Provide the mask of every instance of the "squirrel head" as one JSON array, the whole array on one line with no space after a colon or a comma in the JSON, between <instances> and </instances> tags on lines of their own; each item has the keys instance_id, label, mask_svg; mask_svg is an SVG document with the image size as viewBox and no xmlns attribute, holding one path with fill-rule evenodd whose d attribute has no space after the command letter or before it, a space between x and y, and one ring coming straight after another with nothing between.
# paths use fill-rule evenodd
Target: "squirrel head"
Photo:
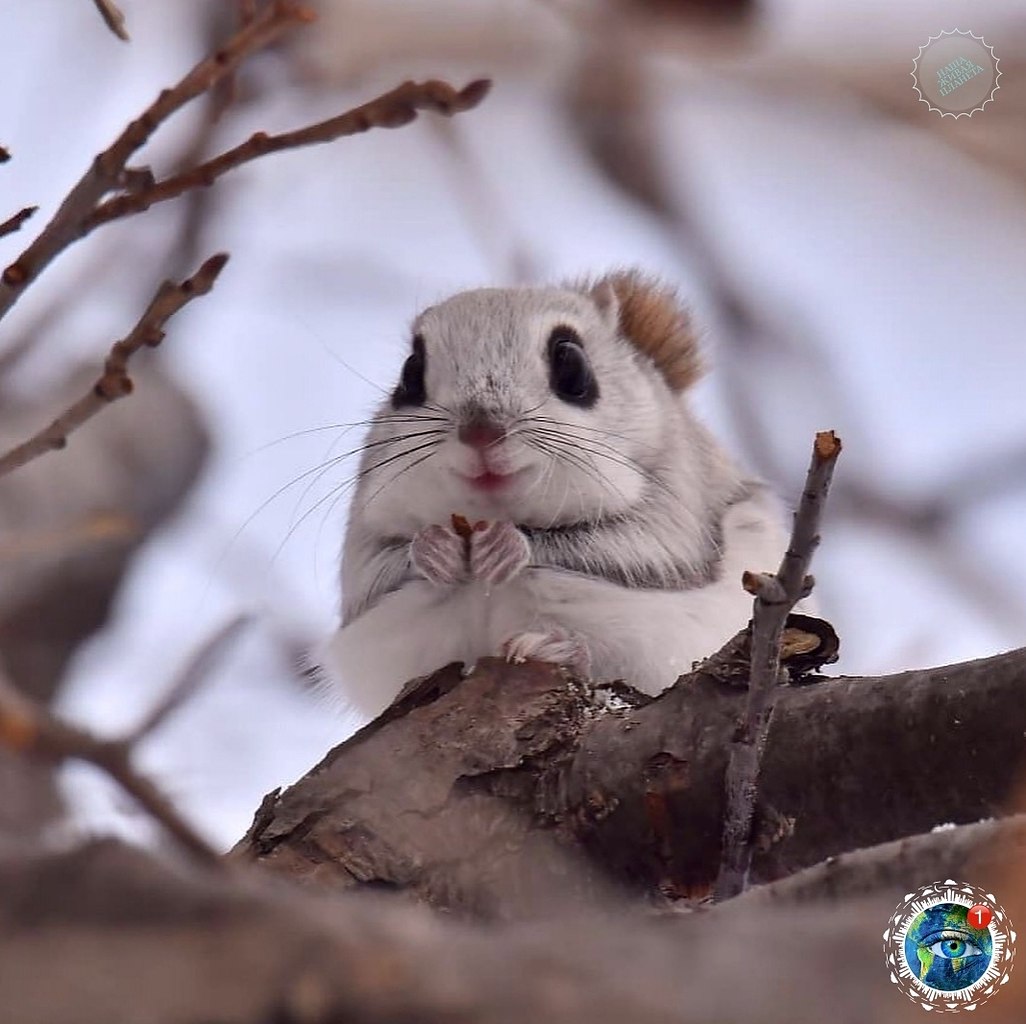
<instances>
[{"instance_id":1,"label":"squirrel head","mask_svg":"<svg viewBox=\"0 0 1026 1024\"><path fill-rule=\"evenodd\" d=\"M445 521L452 511L485 518L505 517L524 524L545 526L623 512L635 506L652 487L652 475L670 464L699 458L698 431L679 397L701 374L697 343L688 314L671 288L630 269L593 280L554 287L486 288L459 293L425 310L413 321L411 346L396 385L372 429L373 454L365 455L366 476L402 471L403 487L392 487L381 477L379 507L391 500L399 517L412 487L435 521Z\"/></svg>"}]
</instances>

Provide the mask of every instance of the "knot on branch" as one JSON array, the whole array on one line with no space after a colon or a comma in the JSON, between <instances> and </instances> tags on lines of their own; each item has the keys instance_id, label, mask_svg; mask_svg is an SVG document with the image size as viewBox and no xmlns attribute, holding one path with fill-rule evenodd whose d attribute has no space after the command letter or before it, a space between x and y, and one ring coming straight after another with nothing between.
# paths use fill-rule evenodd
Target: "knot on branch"
<instances>
[{"instance_id":1,"label":"knot on branch","mask_svg":"<svg viewBox=\"0 0 1026 1024\"><path fill-rule=\"evenodd\" d=\"M11 287L17 287L24 284L28 280L29 276L28 270L20 261L16 261L3 270L2 279L3 283Z\"/></svg>"}]
</instances>

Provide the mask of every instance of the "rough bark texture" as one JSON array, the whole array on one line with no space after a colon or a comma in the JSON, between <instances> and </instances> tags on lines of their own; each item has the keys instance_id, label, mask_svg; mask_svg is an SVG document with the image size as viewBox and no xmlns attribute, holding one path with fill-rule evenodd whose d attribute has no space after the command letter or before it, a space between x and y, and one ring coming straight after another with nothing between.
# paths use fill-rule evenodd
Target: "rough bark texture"
<instances>
[{"instance_id":1,"label":"rough bark texture","mask_svg":"<svg viewBox=\"0 0 1026 1024\"><path fill-rule=\"evenodd\" d=\"M502 916L530 915L554 897L588 903L606 886L681 896L703 894L716 875L720 854L727 749L746 697L722 662L712 660L659 697L598 701L588 689L550 666L486 661L466 680L453 665L420 684L387 714L338 747L293 788L268 796L234 856L337 888L373 887L404 891L439 907ZM998 813L1026 752L1026 650L958 665L876 678L841 678L782 689L763 763L764 832L778 838L756 855L755 879L776 879L836 854L927 830L941 822L972 822ZM793 835L780 822L794 818Z\"/></svg>"},{"instance_id":2,"label":"rough bark texture","mask_svg":"<svg viewBox=\"0 0 1026 1024\"><path fill-rule=\"evenodd\" d=\"M1026 814L1017 814L1008 818L958 826L944 826L929 832L836 856L775 882L752 889L730 903L734 910L757 905L819 901L829 901L833 904L882 892L904 893L939 879L964 879L1001 893L1011 882L1018 893L1026 884Z\"/></svg>"}]
</instances>

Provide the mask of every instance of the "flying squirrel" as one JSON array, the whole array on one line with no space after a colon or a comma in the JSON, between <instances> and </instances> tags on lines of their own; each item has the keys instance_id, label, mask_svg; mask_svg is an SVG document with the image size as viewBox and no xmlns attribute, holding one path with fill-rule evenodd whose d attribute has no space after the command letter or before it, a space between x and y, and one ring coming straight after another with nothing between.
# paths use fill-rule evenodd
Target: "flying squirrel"
<instances>
[{"instance_id":1,"label":"flying squirrel","mask_svg":"<svg viewBox=\"0 0 1026 1024\"><path fill-rule=\"evenodd\" d=\"M325 646L322 663L348 703L370 716L383 710L409 681L457 660L468 666L486 655L554 662L598 682L622 679L643 692L656 695L746 624L752 601L739 584L744 569L766 570L778 564L786 542L778 506L765 485L744 475L689 408L688 392L702 372L698 342L688 313L673 289L633 269L562 287L482 288L460 293L423 311L413 322L411 347L394 390L377 410L365 441L343 549L341 625Z\"/></svg>"}]
</instances>

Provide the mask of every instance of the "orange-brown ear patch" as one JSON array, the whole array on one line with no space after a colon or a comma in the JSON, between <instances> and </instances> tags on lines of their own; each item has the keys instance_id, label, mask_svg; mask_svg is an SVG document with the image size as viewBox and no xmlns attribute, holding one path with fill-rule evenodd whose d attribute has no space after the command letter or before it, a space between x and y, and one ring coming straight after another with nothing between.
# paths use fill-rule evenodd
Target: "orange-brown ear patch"
<instances>
[{"instance_id":1,"label":"orange-brown ear patch","mask_svg":"<svg viewBox=\"0 0 1026 1024\"><path fill-rule=\"evenodd\" d=\"M667 285L636 270L613 272L591 286L591 293L601 305L603 293L611 289L618 303L620 329L625 338L651 358L671 389L681 392L694 384L704 371L698 343L689 314L674 290Z\"/></svg>"}]
</instances>

